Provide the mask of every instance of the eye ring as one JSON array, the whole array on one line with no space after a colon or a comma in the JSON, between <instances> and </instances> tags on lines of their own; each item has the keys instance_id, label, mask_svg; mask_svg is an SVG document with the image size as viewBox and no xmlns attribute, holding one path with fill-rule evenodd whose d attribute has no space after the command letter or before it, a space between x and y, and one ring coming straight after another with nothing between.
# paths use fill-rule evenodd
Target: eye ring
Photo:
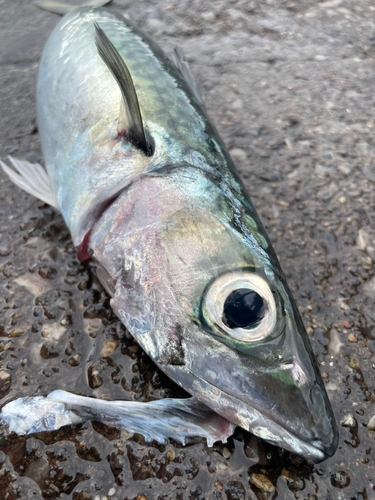
<instances>
[{"instance_id":1,"label":"eye ring","mask_svg":"<svg viewBox=\"0 0 375 500\"><path fill-rule=\"evenodd\" d=\"M245 271L241 271L224 274L212 283L205 296L202 303L202 314L207 324L212 328L224 332L231 337L236 340L247 343L255 343L260 341L271 334L276 325L277 317L277 310L275 300L272 292L266 280L260 276L254 273ZM263 317L250 328L231 328L225 323L223 318L224 304L231 293L240 289L248 289L257 293L263 301L264 312Z\"/></svg>"}]
</instances>

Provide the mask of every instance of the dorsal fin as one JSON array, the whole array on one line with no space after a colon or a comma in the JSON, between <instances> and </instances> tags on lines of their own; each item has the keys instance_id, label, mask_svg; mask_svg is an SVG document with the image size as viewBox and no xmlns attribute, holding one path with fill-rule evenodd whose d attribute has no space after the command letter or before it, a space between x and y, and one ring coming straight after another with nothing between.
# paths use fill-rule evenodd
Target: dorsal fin
<instances>
[{"instance_id":1,"label":"dorsal fin","mask_svg":"<svg viewBox=\"0 0 375 500\"><path fill-rule=\"evenodd\" d=\"M197 86L195 79L187 62L185 56L183 52L179 47L175 47L173 53L169 57L170 59L182 75L187 85L194 96L197 102L198 102L204 107L204 103Z\"/></svg>"},{"instance_id":2,"label":"dorsal fin","mask_svg":"<svg viewBox=\"0 0 375 500\"><path fill-rule=\"evenodd\" d=\"M121 132L137 147L141 149L147 156L153 154L152 147L152 141L150 137L147 137L143 125L142 118L136 93L130 73L124 61L119 53L105 33L95 21L94 23L96 32L95 41L99 55L102 59L116 80L120 88L125 106L125 114L120 108L120 126L125 126L125 131Z\"/></svg>"}]
</instances>

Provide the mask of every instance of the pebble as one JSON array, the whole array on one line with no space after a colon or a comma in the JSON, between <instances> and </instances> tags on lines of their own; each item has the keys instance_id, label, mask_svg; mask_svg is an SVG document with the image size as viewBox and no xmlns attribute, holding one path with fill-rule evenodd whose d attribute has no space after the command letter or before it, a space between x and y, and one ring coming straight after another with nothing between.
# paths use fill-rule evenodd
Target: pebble
<instances>
[{"instance_id":1,"label":"pebble","mask_svg":"<svg viewBox=\"0 0 375 500\"><path fill-rule=\"evenodd\" d=\"M331 476L331 483L334 487L339 488L344 488L348 486L350 482L349 474L345 471L337 471L336 473Z\"/></svg>"},{"instance_id":2,"label":"pebble","mask_svg":"<svg viewBox=\"0 0 375 500\"><path fill-rule=\"evenodd\" d=\"M273 493L275 490L275 488L271 481L263 474L252 473L250 476L250 482L253 484L259 489L265 492L269 493Z\"/></svg>"},{"instance_id":3,"label":"pebble","mask_svg":"<svg viewBox=\"0 0 375 500\"><path fill-rule=\"evenodd\" d=\"M344 322L343 320L343 327L347 329L350 329L351 327L350 323L349 322L345 320Z\"/></svg>"},{"instance_id":4,"label":"pebble","mask_svg":"<svg viewBox=\"0 0 375 500\"><path fill-rule=\"evenodd\" d=\"M113 339L106 342L106 343L102 349L100 355L103 357L109 357L114 353L117 348L119 344L118 340Z\"/></svg>"},{"instance_id":5,"label":"pebble","mask_svg":"<svg viewBox=\"0 0 375 500\"><path fill-rule=\"evenodd\" d=\"M13 280L21 287L29 291L32 295L37 296L43 294L47 292L51 289L51 285L43 279L37 274L26 273L26 274L20 276Z\"/></svg>"},{"instance_id":6,"label":"pebble","mask_svg":"<svg viewBox=\"0 0 375 500\"><path fill-rule=\"evenodd\" d=\"M0 370L0 380L5 381L9 381L11 378L10 372L9 374L8 372L4 370Z\"/></svg>"},{"instance_id":7,"label":"pebble","mask_svg":"<svg viewBox=\"0 0 375 500\"><path fill-rule=\"evenodd\" d=\"M354 343L356 343L358 340L357 336L355 335L356 334L350 333L347 338L349 342Z\"/></svg>"},{"instance_id":8,"label":"pebble","mask_svg":"<svg viewBox=\"0 0 375 500\"><path fill-rule=\"evenodd\" d=\"M52 339L50 340L58 341L62 338L66 331L67 330L63 326L58 323L53 323L51 324L47 324L43 326L42 336L45 338Z\"/></svg>"},{"instance_id":9,"label":"pebble","mask_svg":"<svg viewBox=\"0 0 375 500\"><path fill-rule=\"evenodd\" d=\"M108 496L112 496L116 493L116 489L112 487L108 492Z\"/></svg>"},{"instance_id":10,"label":"pebble","mask_svg":"<svg viewBox=\"0 0 375 500\"><path fill-rule=\"evenodd\" d=\"M207 22L211 22L215 20L215 16L216 18L215 12L211 11L206 11L208 12L203 12L201 15L202 19Z\"/></svg>"},{"instance_id":11,"label":"pebble","mask_svg":"<svg viewBox=\"0 0 375 500\"><path fill-rule=\"evenodd\" d=\"M227 459L231 456L231 453L228 448L224 447L223 450L223 457Z\"/></svg>"},{"instance_id":12,"label":"pebble","mask_svg":"<svg viewBox=\"0 0 375 500\"><path fill-rule=\"evenodd\" d=\"M247 159L247 155L245 151L245 150L238 148L232 148L229 152L234 161L243 162L245 162Z\"/></svg>"},{"instance_id":13,"label":"pebble","mask_svg":"<svg viewBox=\"0 0 375 500\"><path fill-rule=\"evenodd\" d=\"M98 375L94 375L92 378L92 380L91 385L93 389L95 389L101 386L103 382L102 378Z\"/></svg>"},{"instance_id":14,"label":"pebble","mask_svg":"<svg viewBox=\"0 0 375 500\"><path fill-rule=\"evenodd\" d=\"M259 462L259 445L257 439L253 434L245 445L244 450L246 457L252 460L254 460L254 464L255 463Z\"/></svg>"},{"instance_id":15,"label":"pebble","mask_svg":"<svg viewBox=\"0 0 375 500\"><path fill-rule=\"evenodd\" d=\"M352 428L355 427L356 423L356 421L352 414L346 414L340 421L340 425L344 427L348 427Z\"/></svg>"},{"instance_id":16,"label":"pebble","mask_svg":"<svg viewBox=\"0 0 375 500\"><path fill-rule=\"evenodd\" d=\"M60 323L63 326L70 326L72 323L71 317L68 315L64 315L61 320Z\"/></svg>"},{"instance_id":17,"label":"pebble","mask_svg":"<svg viewBox=\"0 0 375 500\"><path fill-rule=\"evenodd\" d=\"M363 290L364 294L371 298L375 299L375 276L374 276L363 285Z\"/></svg>"},{"instance_id":18,"label":"pebble","mask_svg":"<svg viewBox=\"0 0 375 500\"><path fill-rule=\"evenodd\" d=\"M20 336L25 332L27 327L26 326L24 327L18 327L12 330L10 334L12 338L16 337L18 337Z\"/></svg>"},{"instance_id":19,"label":"pebble","mask_svg":"<svg viewBox=\"0 0 375 500\"><path fill-rule=\"evenodd\" d=\"M364 251L365 251L367 246L369 243L370 239L370 235L368 231L364 228L360 228L362 229L359 229L356 244L359 250Z\"/></svg>"},{"instance_id":20,"label":"pebble","mask_svg":"<svg viewBox=\"0 0 375 500\"><path fill-rule=\"evenodd\" d=\"M325 385L325 387L327 392L334 392L338 390L338 384L334 382L330 382Z\"/></svg>"},{"instance_id":21,"label":"pebble","mask_svg":"<svg viewBox=\"0 0 375 500\"><path fill-rule=\"evenodd\" d=\"M89 334L94 333L102 327L102 320L99 318L84 318L83 322L84 324L84 328L85 332Z\"/></svg>"},{"instance_id":22,"label":"pebble","mask_svg":"<svg viewBox=\"0 0 375 500\"><path fill-rule=\"evenodd\" d=\"M337 167L340 172L341 172L345 175L347 175L351 172L352 168L349 165L345 164L341 164Z\"/></svg>"},{"instance_id":23,"label":"pebble","mask_svg":"<svg viewBox=\"0 0 375 500\"><path fill-rule=\"evenodd\" d=\"M170 461L174 460L175 458L175 453L173 449L174 448L168 448L167 452L166 450L166 455L165 455L167 460Z\"/></svg>"},{"instance_id":24,"label":"pebble","mask_svg":"<svg viewBox=\"0 0 375 500\"><path fill-rule=\"evenodd\" d=\"M232 110L238 110L243 109L244 103L243 105L243 101L241 99L237 99L233 101L230 106Z\"/></svg>"},{"instance_id":25,"label":"pebble","mask_svg":"<svg viewBox=\"0 0 375 500\"><path fill-rule=\"evenodd\" d=\"M217 466L217 469L220 471L225 471L229 468L229 464L225 462L219 462Z\"/></svg>"},{"instance_id":26,"label":"pebble","mask_svg":"<svg viewBox=\"0 0 375 500\"><path fill-rule=\"evenodd\" d=\"M223 488L223 484L219 481L216 481L214 484L214 486L220 490L220 492Z\"/></svg>"},{"instance_id":27,"label":"pebble","mask_svg":"<svg viewBox=\"0 0 375 500\"><path fill-rule=\"evenodd\" d=\"M370 419L367 425L367 428L370 430L375 431L375 415L373 415Z\"/></svg>"},{"instance_id":28,"label":"pebble","mask_svg":"<svg viewBox=\"0 0 375 500\"><path fill-rule=\"evenodd\" d=\"M9 245L0 243L0 256L4 257L8 256L11 250Z\"/></svg>"},{"instance_id":29,"label":"pebble","mask_svg":"<svg viewBox=\"0 0 375 500\"><path fill-rule=\"evenodd\" d=\"M68 364L71 366L78 366L80 362L81 357L82 356L78 353L74 355L69 359Z\"/></svg>"},{"instance_id":30,"label":"pebble","mask_svg":"<svg viewBox=\"0 0 375 500\"><path fill-rule=\"evenodd\" d=\"M328 175L332 173L332 169L328 167L326 167L322 165L318 164L315 168L315 171L317 175L322 176Z\"/></svg>"},{"instance_id":31,"label":"pebble","mask_svg":"<svg viewBox=\"0 0 375 500\"><path fill-rule=\"evenodd\" d=\"M329 354L335 356L337 356L342 346L344 345L340 338L340 336L338 332L335 328L332 328L330 333L329 350Z\"/></svg>"},{"instance_id":32,"label":"pebble","mask_svg":"<svg viewBox=\"0 0 375 500\"><path fill-rule=\"evenodd\" d=\"M351 368L354 368L357 372L359 369L359 364L357 359L353 357L349 359L351 360L350 361L349 363Z\"/></svg>"},{"instance_id":33,"label":"pebble","mask_svg":"<svg viewBox=\"0 0 375 500\"><path fill-rule=\"evenodd\" d=\"M164 25L162 21L158 19L154 18L147 20L148 28L149 26L150 30L162 32L164 28Z\"/></svg>"},{"instance_id":34,"label":"pebble","mask_svg":"<svg viewBox=\"0 0 375 500\"><path fill-rule=\"evenodd\" d=\"M292 149L293 145L293 143L291 139L287 137L287 138L284 139L284 142L288 149Z\"/></svg>"}]
</instances>

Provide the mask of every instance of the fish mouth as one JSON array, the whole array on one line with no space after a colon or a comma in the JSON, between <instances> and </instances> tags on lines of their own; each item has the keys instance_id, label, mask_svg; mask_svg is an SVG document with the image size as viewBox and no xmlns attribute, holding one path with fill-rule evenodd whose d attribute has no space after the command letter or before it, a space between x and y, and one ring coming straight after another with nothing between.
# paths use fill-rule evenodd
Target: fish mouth
<instances>
[{"instance_id":1,"label":"fish mouth","mask_svg":"<svg viewBox=\"0 0 375 500\"><path fill-rule=\"evenodd\" d=\"M185 366L162 366L163 370L182 387L216 412L233 423L270 443L283 448L302 457L309 463L316 464L324 461L335 453L338 443L338 435L334 415L326 415L325 431L319 438L316 434L308 441L268 416L263 414L248 401L244 401L218 388L205 380Z\"/></svg>"}]
</instances>

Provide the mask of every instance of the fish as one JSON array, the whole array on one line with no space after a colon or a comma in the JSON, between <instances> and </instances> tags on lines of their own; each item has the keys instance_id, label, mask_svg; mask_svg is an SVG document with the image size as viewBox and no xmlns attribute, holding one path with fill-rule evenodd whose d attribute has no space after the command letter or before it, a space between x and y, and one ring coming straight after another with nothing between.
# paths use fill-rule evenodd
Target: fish
<instances>
[{"instance_id":1,"label":"fish","mask_svg":"<svg viewBox=\"0 0 375 500\"><path fill-rule=\"evenodd\" d=\"M15 184L60 211L70 231L80 261L94 260L98 277L111 297L111 307L135 339L163 372L193 396L191 401L167 400L147 407L131 406L135 402L104 402L56 390L44 401L24 398L0 415L8 423L26 404L38 414L43 411L64 413L59 426L80 418L110 418L114 407L121 416L113 420L135 429L128 412L139 411L143 422L150 421L146 436L179 436L181 440L195 432L210 440L224 439L238 426L273 444L295 453L311 463L321 462L334 454L338 443L337 424L305 328L272 245L226 148L208 117L202 98L184 55L177 48L170 58L152 41L118 13L96 6L85 6L68 12L55 27L46 44L40 62L37 86L37 118L46 168L10 157L13 168L1 161L3 170ZM208 422L210 430L199 431L199 418ZM33 422L25 432L34 432L39 427ZM188 427L189 417L196 427Z\"/></svg>"}]
</instances>

